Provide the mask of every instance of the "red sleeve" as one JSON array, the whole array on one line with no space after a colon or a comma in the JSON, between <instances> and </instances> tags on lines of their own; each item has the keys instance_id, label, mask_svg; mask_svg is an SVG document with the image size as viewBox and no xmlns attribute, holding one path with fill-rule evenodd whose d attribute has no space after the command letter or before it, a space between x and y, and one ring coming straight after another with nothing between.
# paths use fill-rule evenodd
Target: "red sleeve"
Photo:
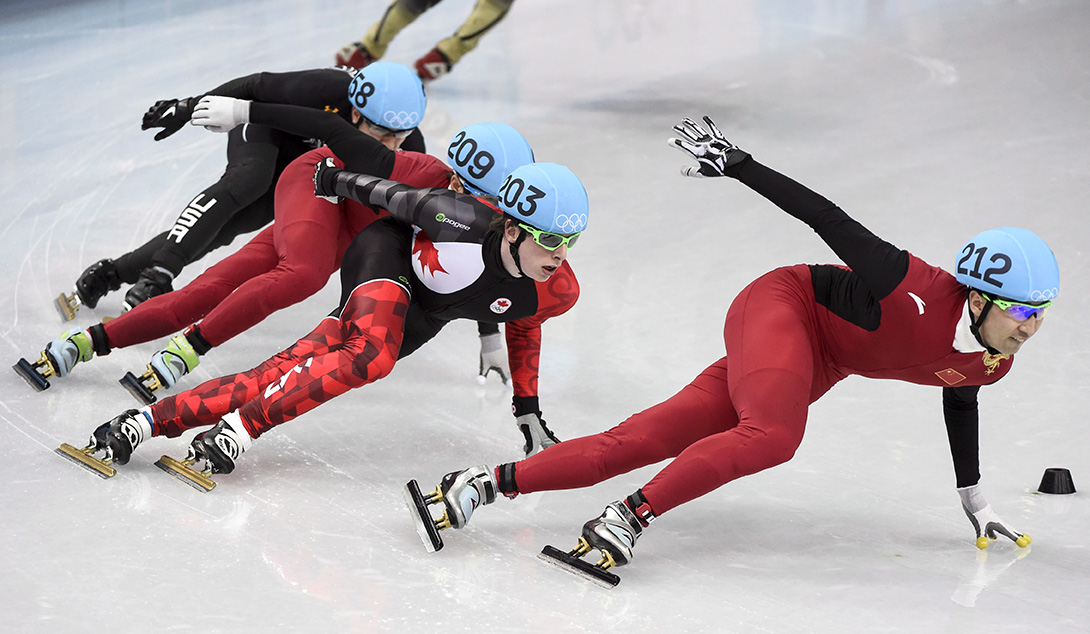
<instances>
[{"instance_id":1,"label":"red sleeve","mask_svg":"<svg viewBox=\"0 0 1090 634\"><path fill-rule=\"evenodd\" d=\"M390 179L416 188L447 187L450 181L451 169L440 160L432 155L409 151L402 151L397 153Z\"/></svg>"},{"instance_id":2,"label":"red sleeve","mask_svg":"<svg viewBox=\"0 0 1090 634\"><path fill-rule=\"evenodd\" d=\"M541 339L541 325L546 319L563 314L575 304L579 295L579 283L566 260L559 270L547 282L537 284L538 296L538 311L532 316L506 323L505 329L511 373L515 396L525 397L538 396L538 380Z\"/></svg>"}]
</instances>

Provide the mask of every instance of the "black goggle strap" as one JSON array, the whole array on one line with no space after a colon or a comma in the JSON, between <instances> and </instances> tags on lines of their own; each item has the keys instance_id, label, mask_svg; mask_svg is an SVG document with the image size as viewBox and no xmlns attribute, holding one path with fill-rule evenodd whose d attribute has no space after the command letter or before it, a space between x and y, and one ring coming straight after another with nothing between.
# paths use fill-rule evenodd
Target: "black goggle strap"
<instances>
[{"instance_id":1,"label":"black goggle strap","mask_svg":"<svg viewBox=\"0 0 1090 634\"><path fill-rule=\"evenodd\" d=\"M987 301L978 318L974 320L971 311L969 311L970 319L970 330L979 344L986 348L989 354L995 355L1000 354L999 351L986 344L983 340L979 331L979 327L983 322L986 316L994 304L992 300L986 295L981 292L981 296Z\"/></svg>"},{"instance_id":2,"label":"black goggle strap","mask_svg":"<svg viewBox=\"0 0 1090 634\"><path fill-rule=\"evenodd\" d=\"M522 268L518 251L520 244L524 241L528 234L525 230L519 227L520 230L518 238L512 243L508 243L511 255L516 265L516 267L520 275L525 276L526 275Z\"/></svg>"}]
</instances>

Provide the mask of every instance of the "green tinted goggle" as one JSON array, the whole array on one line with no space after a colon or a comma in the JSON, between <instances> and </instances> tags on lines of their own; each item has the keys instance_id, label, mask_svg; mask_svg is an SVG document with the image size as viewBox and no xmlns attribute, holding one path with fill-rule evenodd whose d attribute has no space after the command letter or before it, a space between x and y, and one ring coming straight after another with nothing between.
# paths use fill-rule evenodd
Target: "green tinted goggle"
<instances>
[{"instance_id":1,"label":"green tinted goggle","mask_svg":"<svg viewBox=\"0 0 1090 634\"><path fill-rule=\"evenodd\" d=\"M549 251L553 251L564 245L571 249L582 232L569 235L565 235L544 231L520 222L517 225L531 235L535 243Z\"/></svg>"}]
</instances>

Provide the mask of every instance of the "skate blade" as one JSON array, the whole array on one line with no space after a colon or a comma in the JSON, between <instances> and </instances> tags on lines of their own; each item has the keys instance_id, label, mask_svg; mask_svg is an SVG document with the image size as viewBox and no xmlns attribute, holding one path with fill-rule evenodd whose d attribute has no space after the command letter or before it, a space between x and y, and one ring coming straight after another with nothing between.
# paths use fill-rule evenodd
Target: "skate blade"
<instances>
[{"instance_id":1,"label":"skate blade","mask_svg":"<svg viewBox=\"0 0 1090 634\"><path fill-rule=\"evenodd\" d=\"M547 544L537 558L557 567L582 577L596 584L606 588L611 588L617 586L620 580L618 576L610 572Z\"/></svg>"},{"instance_id":2,"label":"skate blade","mask_svg":"<svg viewBox=\"0 0 1090 634\"><path fill-rule=\"evenodd\" d=\"M206 492L212 491L216 487L216 483L206 474L192 468L187 462L179 461L168 456L164 455L155 464L160 469L199 490Z\"/></svg>"},{"instance_id":3,"label":"skate blade","mask_svg":"<svg viewBox=\"0 0 1090 634\"><path fill-rule=\"evenodd\" d=\"M141 375L141 377L137 377L128 371L119 381L122 386L126 388L133 397L144 405L150 405L156 402L157 398L148 387L143 384L142 379L147 375Z\"/></svg>"},{"instance_id":4,"label":"skate blade","mask_svg":"<svg viewBox=\"0 0 1090 634\"><path fill-rule=\"evenodd\" d=\"M18 374L36 391L41 392L50 387L49 382L38 373L34 365L29 362L24 358L20 358L18 362L12 366L13 370Z\"/></svg>"},{"instance_id":5,"label":"skate blade","mask_svg":"<svg viewBox=\"0 0 1090 634\"><path fill-rule=\"evenodd\" d=\"M105 461L92 456L86 451L74 447L65 443L55 450L56 453L92 471L104 479L110 478L116 475L116 470Z\"/></svg>"},{"instance_id":6,"label":"skate blade","mask_svg":"<svg viewBox=\"0 0 1090 634\"><path fill-rule=\"evenodd\" d=\"M73 321L76 313L81 305L78 295L74 293L70 295L62 293L54 300L54 305L60 316L63 322Z\"/></svg>"},{"instance_id":7,"label":"skate blade","mask_svg":"<svg viewBox=\"0 0 1090 634\"><path fill-rule=\"evenodd\" d=\"M406 504L415 524L417 532L427 551L434 552L442 549L444 545L438 529L427 508L427 504L419 488L418 482L414 479L409 481L403 488L403 493Z\"/></svg>"}]
</instances>

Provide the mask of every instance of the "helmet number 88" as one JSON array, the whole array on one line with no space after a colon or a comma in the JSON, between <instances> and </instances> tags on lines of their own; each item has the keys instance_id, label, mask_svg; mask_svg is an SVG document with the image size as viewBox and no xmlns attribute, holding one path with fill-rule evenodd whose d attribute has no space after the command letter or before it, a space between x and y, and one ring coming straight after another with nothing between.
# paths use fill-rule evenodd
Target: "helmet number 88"
<instances>
[{"instance_id":1,"label":"helmet number 88","mask_svg":"<svg viewBox=\"0 0 1090 634\"><path fill-rule=\"evenodd\" d=\"M1003 288L1003 282L995 277L1011 270L1012 263L1011 257L1003 253L994 253L987 260L996 265L986 269L982 274L980 268L988 249L984 247L976 248L975 244L970 241L962 250L963 255L957 262L957 273L979 279L994 285L998 288ZM972 263L974 267L970 270L966 265L975 253L976 256Z\"/></svg>"},{"instance_id":2,"label":"helmet number 88","mask_svg":"<svg viewBox=\"0 0 1090 634\"><path fill-rule=\"evenodd\" d=\"M473 138L469 138L463 129L454 137L448 147L447 156L457 166L465 168L469 175L475 179L484 178L495 164L495 159L492 154L484 150L479 150L478 144Z\"/></svg>"},{"instance_id":3,"label":"helmet number 88","mask_svg":"<svg viewBox=\"0 0 1090 634\"><path fill-rule=\"evenodd\" d=\"M527 185L521 178L513 178L508 174L499 190L500 199L507 207L516 209L525 216L529 216L537 212L537 201L544 197L547 193L532 185Z\"/></svg>"}]
</instances>

